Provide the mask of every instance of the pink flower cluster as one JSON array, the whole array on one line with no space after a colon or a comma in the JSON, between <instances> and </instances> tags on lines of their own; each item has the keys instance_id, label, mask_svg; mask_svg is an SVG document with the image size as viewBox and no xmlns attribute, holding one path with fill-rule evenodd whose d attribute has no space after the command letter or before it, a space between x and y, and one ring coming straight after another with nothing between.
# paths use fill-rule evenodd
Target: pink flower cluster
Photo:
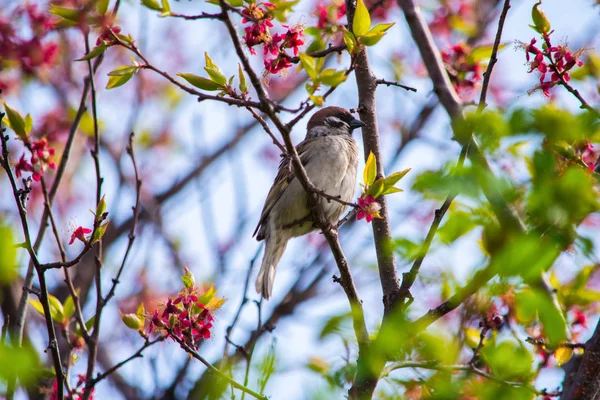
<instances>
[{"instance_id":1,"label":"pink flower cluster","mask_svg":"<svg viewBox=\"0 0 600 400\"><path fill-rule=\"evenodd\" d=\"M70 390L72 391L63 397L68 400L82 400L84 396L86 376L79 374L77 383L75 387ZM58 393L58 384L55 379L49 398L51 400L56 400L59 398ZM89 400L94 400L94 388L92 388L90 392Z\"/></svg>"},{"instance_id":2,"label":"pink flower cluster","mask_svg":"<svg viewBox=\"0 0 600 400\"><path fill-rule=\"evenodd\" d=\"M561 76L563 81L567 83L570 79L569 71L576 65L581 67L584 63L578 59L582 52L572 53L565 45L559 46L552 46L549 35L545 33L544 38L545 42L540 50L536 45L537 40L533 37L529 44L525 46L526 59L530 68L529 73L536 71L540 74L540 82L539 89L541 89L545 96L550 97L549 90L561 82ZM551 73L550 79L546 81L547 73Z\"/></svg>"},{"instance_id":3,"label":"pink flower cluster","mask_svg":"<svg viewBox=\"0 0 600 400\"><path fill-rule=\"evenodd\" d=\"M109 46L113 45L117 42L112 34L118 34L121 32L121 28L118 26L112 26L108 25L104 27L102 32L97 39L96 46L103 44Z\"/></svg>"},{"instance_id":4,"label":"pink flower cluster","mask_svg":"<svg viewBox=\"0 0 600 400\"><path fill-rule=\"evenodd\" d=\"M56 165L54 161L55 150L49 147L48 142L44 139L32 142L25 142L26 146L28 147L32 154L28 162L23 154L15 166L15 174L17 178L20 178L24 172L32 172L32 177L34 181L39 181L47 168L56 169Z\"/></svg>"},{"instance_id":5,"label":"pink flower cluster","mask_svg":"<svg viewBox=\"0 0 600 400\"><path fill-rule=\"evenodd\" d=\"M456 3L443 2L442 6L435 11L433 19L429 26L432 32L438 35L446 37L450 36L455 28L452 21L461 21L462 25L472 24L476 17L476 13L471 2L463 1Z\"/></svg>"},{"instance_id":6,"label":"pink flower cluster","mask_svg":"<svg viewBox=\"0 0 600 400\"><path fill-rule=\"evenodd\" d=\"M210 338L212 325L214 318L209 309L203 304L198 301L197 288L184 288L175 299L169 298L162 313L157 310L155 310L152 316L147 330L148 332L155 331L166 333L168 337L174 340L174 336L180 339L193 348L197 349L201 341Z\"/></svg>"},{"instance_id":7,"label":"pink flower cluster","mask_svg":"<svg viewBox=\"0 0 600 400\"><path fill-rule=\"evenodd\" d=\"M43 42L44 38L53 29L53 22L47 14L38 11L37 5L32 4L26 4L16 8L14 15L8 16L0 15L0 53L4 62L14 60L19 65L22 72L27 75L32 75L37 73L39 69L52 66L56 60L58 55L58 45L53 42ZM21 29L17 30L15 20L26 17L29 22L30 31L34 34L31 38L25 38L21 36Z\"/></svg>"},{"instance_id":8,"label":"pink flower cluster","mask_svg":"<svg viewBox=\"0 0 600 400\"><path fill-rule=\"evenodd\" d=\"M300 26L290 27L286 25L281 25L288 30L283 34L276 33L272 36L269 28L273 27L271 11L277 6L270 3L254 3L244 8L242 12L244 16L241 23L250 23L245 29L244 41L252 54L256 55L256 51L253 47L263 44L264 63L267 73L275 74L294 65L290 61L291 56L286 51L286 49L291 49L295 57L298 53L299 49L304 43L304 33Z\"/></svg>"},{"instance_id":9,"label":"pink flower cluster","mask_svg":"<svg viewBox=\"0 0 600 400\"><path fill-rule=\"evenodd\" d=\"M357 213L357 220L365 219L367 223L371 223L374 218L381 218L379 212L381 210L381 206L375 199L371 194L367 196L358 198L358 204L360 208Z\"/></svg>"},{"instance_id":10,"label":"pink flower cluster","mask_svg":"<svg viewBox=\"0 0 600 400\"><path fill-rule=\"evenodd\" d=\"M340 3L333 2L330 4L326 5L323 3L317 3L316 14L318 18L317 27L321 29L327 28L329 26L337 24L339 19L340 19L346 15L346 6L344 2Z\"/></svg>"},{"instance_id":11,"label":"pink flower cluster","mask_svg":"<svg viewBox=\"0 0 600 400\"><path fill-rule=\"evenodd\" d=\"M468 57L470 50L465 44L459 44L450 47L449 51L442 51L442 58L449 75L451 81L455 89L459 95L465 95L472 91L482 78L482 73L480 64L477 62L469 62Z\"/></svg>"}]
</instances>

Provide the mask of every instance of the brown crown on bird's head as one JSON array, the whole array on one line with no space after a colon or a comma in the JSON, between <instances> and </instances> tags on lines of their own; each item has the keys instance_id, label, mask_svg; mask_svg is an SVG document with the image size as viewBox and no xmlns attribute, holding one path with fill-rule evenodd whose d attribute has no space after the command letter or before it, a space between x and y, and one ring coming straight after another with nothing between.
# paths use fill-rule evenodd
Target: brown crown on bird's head
<instances>
[{"instance_id":1,"label":"brown crown on bird's head","mask_svg":"<svg viewBox=\"0 0 600 400\"><path fill-rule=\"evenodd\" d=\"M349 110L340 107L330 106L317 111L310 119L307 125L307 138L322 136L337 135L351 135L354 129L365 126L365 123L355 118Z\"/></svg>"}]
</instances>

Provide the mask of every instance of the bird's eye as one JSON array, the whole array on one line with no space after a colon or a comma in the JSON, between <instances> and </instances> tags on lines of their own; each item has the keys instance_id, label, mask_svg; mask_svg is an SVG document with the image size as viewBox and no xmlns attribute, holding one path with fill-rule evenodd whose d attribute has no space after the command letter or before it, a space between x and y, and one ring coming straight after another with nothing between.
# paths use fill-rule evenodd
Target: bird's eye
<instances>
[{"instance_id":1,"label":"bird's eye","mask_svg":"<svg viewBox=\"0 0 600 400\"><path fill-rule=\"evenodd\" d=\"M349 125L340 119L334 116L330 116L330 117L325 118L325 122L330 126L336 128L340 128Z\"/></svg>"}]
</instances>

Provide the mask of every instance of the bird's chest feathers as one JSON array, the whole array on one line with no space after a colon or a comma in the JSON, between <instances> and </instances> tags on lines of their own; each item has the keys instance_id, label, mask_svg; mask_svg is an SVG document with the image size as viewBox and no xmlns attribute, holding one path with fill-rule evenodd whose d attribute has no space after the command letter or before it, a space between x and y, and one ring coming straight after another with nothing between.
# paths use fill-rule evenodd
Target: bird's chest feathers
<instances>
[{"instance_id":1,"label":"bird's chest feathers","mask_svg":"<svg viewBox=\"0 0 600 400\"><path fill-rule=\"evenodd\" d=\"M356 181L356 173L358 158L358 148L354 139L339 137L326 137L319 140L328 141L315 150L315 154L311 156L309 161L306 166L307 175L316 188L323 190L328 194L335 196L341 195L344 200L353 195Z\"/></svg>"}]
</instances>

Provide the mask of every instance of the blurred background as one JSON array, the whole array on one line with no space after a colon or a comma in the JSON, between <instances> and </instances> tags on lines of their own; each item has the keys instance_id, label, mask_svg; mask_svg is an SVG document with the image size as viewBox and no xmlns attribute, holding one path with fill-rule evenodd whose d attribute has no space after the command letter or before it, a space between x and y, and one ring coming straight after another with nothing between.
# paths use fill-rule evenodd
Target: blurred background
<instances>
[{"instance_id":1,"label":"blurred background","mask_svg":"<svg viewBox=\"0 0 600 400\"><path fill-rule=\"evenodd\" d=\"M100 371L133 354L144 341L121 322L119 312L132 313L142 301L148 308L179 292L184 265L193 272L199 285L214 286L227 301L216 314L212 338L203 343L199 353L218 365L225 352L242 360L233 345L226 346L225 334L246 295L247 301L229 338L238 346L257 338L248 385L256 388L272 355L277 366L264 391L274 399L340 398L344 391L318 375L337 376L343 382L344 366L357 355L355 341L348 317L348 302L340 286L331 279L338 271L321 234L315 233L291 241L277 271L273 299L260 302L253 285L262 257L261 244L251 237L280 159L280 151L246 110L211 101L199 101L150 70L139 71L125 86L105 90L109 72L120 65L129 65L131 53L116 46L107 50L95 78L101 137L100 159L110 222L104 241L104 286L110 285L124 255L135 197L134 171L126 150L129 134L135 132L134 146L142 181L142 213L136 230L137 238L115 294L101 321ZM387 197L399 273L409 270L416 246L423 240L441 200L412 189L413 182L423 171L436 170L457 161L461 147L454 141L446 112L440 107L401 12L395 2L384 0L372 15L376 21L396 23L378 45L368 49L376 77L414 86L416 93L381 85L377 92L377 113L386 173L412 168L398 186L406 191ZM87 63L72 61L85 55L83 35L76 29L36 31L50 15L46 1L0 1L0 84L2 101L34 119L33 136L45 137L59 158L80 100ZM164 17L134 1L123 0L114 24L133 37L138 48L153 65L173 76L180 72L202 75L206 51L228 76L237 73L237 60L222 22ZM97 399L200 397L205 368L169 341L146 349L144 357L131 361L95 390ZM527 94L539 81L529 70L521 44L538 35L529 28L532 1L514 1L507 20L488 98L491 109L532 108L549 101L541 92ZM465 282L485 258L480 245L481 229L474 227L456 240L437 237L412 291L415 299L409 314L415 318L439 304L453 288ZM69 240L73 226L92 226L95 203L95 171L89 152L93 145L92 118L86 112L79 127L70 160L53 207L64 244ZM462 43L473 47L492 45L501 4L494 0L458 1L418 1L441 49L452 55L452 46ZM361 297L370 329L376 328L384 312L370 224L352 219L343 226L340 236ZM543 5L554 30L553 39L595 54L600 42L599 8L593 0L545 1ZM295 109L306 99L306 73L292 66L285 74L267 76L270 96ZM312 27L323 21L322 9L340 8L341 3L302 0L295 2L286 24ZM81 289L84 318L94 314L93 258L87 257L72 270L75 286ZM23 234L5 173L0 175L0 222L11 229L18 243ZM19 276L2 283L3 321L14 309L29 259L25 251L18 250ZM26 333L44 359L47 336L43 318L31 308L27 315ZM598 254L560 257L557 278L570 280L582 265L596 265ZM326 105L358 107L354 74L326 99ZM28 218L34 238L41 219L43 200L39 184L34 184L28 206ZM218 7L199 0L170 2L172 12L187 15L218 11ZM515 156L492 159L494 169L505 172L518 181L526 168ZM558 387L564 372L552 364L537 377L539 387ZM63 301L67 295L62 270L47 273L51 293ZM43 263L59 260L56 246L48 231L38 254ZM597 87L586 79L573 83L592 104L599 101ZM2 47L9 39L41 57L30 55L27 62ZM480 82L467 83L459 92L465 102L478 101ZM463 322L457 311L435 325L432 330L455 329ZM551 101L573 110L579 108L574 98L556 92ZM380 398L398 393L393 381L385 379L377 388ZM339 69L348 67L349 56L332 54L325 63ZM306 116L292 131L295 144L305 135ZM86 353L81 352L71 374L85 373ZM257 72L264 70L261 50L250 58ZM11 159L16 162L24 148L11 139ZM67 248L69 259L78 254L84 244L77 242ZM598 222L592 219L582 229L595 237ZM235 365L233 374L242 381L245 364ZM340 34L328 35L329 43L340 43ZM243 35L243 23L235 16L238 32ZM258 329L259 319L268 323L269 329ZM292 120L293 114L281 113L281 119ZM91 31L92 47L99 32ZM73 1L52 2L72 7ZM452 211L460 212L461 197ZM590 334L581 328L582 340Z\"/></svg>"}]
</instances>

